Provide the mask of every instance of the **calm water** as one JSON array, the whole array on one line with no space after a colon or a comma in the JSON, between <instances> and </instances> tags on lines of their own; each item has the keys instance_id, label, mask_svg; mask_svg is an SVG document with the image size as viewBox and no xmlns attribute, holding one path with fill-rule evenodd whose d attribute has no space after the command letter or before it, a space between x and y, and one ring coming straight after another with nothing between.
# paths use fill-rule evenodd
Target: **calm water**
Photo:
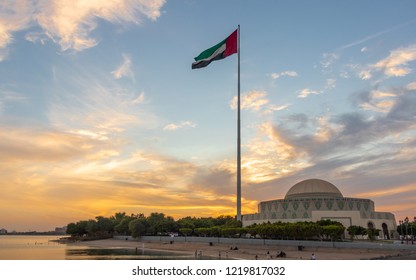
<instances>
[{"instance_id":1,"label":"calm water","mask_svg":"<svg viewBox=\"0 0 416 280\"><path fill-rule=\"evenodd\" d=\"M60 238L63 236L24 236L0 235L0 260L85 260L89 259L102 260L106 259L115 260L119 259L121 260L150 259L159 260L166 259L170 260L193 259L194 256L169 252L156 251L150 250L114 248L97 248L79 245L67 245L52 241Z\"/></svg>"}]
</instances>

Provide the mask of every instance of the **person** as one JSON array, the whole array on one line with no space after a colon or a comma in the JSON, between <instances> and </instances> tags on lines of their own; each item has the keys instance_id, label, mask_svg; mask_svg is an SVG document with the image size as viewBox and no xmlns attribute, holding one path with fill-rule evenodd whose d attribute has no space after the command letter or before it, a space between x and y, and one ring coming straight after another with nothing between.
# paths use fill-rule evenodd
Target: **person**
<instances>
[{"instance_id":1,"label":"person","mask_svg":"<svg viewBox=\"0 0 416 280\"><path fill-rule=\"evenodd\" d=\"M279 251L281 252L277 252L276 258L281 257L282 258L286 258L286 253L283 251Z\"/></svg>"},{"instance_id":2,"label":"person","mask_svg":"<svg viewBox=\"0 0 416 280\"><path fill-rule=\"evenodd\" d=\"M312 252L311 259L312 260L316 260L316 255L313 253Z\"/></svg>"},{"instance_id":3,"label":"person","mask_svg":"<svg viewBox=\"0 0 416 280\"><path fill-rule=\"evenodd\" d=\"M255 255L255 260L258 260L258 255Z\"/></svg>"}]
</instances>

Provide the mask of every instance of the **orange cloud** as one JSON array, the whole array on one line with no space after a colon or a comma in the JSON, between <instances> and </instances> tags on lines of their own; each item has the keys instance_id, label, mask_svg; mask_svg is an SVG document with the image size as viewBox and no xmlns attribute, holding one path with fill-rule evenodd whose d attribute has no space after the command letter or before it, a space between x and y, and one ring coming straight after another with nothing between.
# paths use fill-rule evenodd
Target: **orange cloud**
<instances>
[{"instance_id":1,"label":"orange cloud","mask_svg":"<svg viewBox=\"0 0 416 280\"><path fill-rule=\"evenodd\" d=\"M357 197L366 197L370 198L377 197L384 197L393 195L402 194L409 192L414 192L416 188L416 186L414 185L410 185L408 186L404 186L387 189L372 191L373 192L368 192L356 194Z\"/></svg>"},{"instance_id":2,"label":"orange cloud","mask_svg":"<svg viewBox=\"0 0 416 280\"><path fill-rule=\"evenodd\" d=\"M84 1L76 0L72 1L58 0L45 0L39 8L39 13L35 16L39 24L50 38L60 44L62 50L73 49L77 51L93 47L97 44L96 40L90 37L90 32L97 28L99 18L115 23L125 22L137 24L141 22L143 16L155 21L161 14L160 10L166 1L162 0L142 1L111 0L103 1Z\"/></svg>"},{"instance_id":3,"label":"orange cloud","mask_svg":"<svg viewBox=\"0 0 416 280\"><path fill-rule=\"evenodd\" d=\"M0 224L10 230L50 230L57 226L61 226L73 221L92 218L99 215L109 216L116 212L149 213L159 211L178 218L189 215L194 216L214 216L222 214L234 215L235 203L234 191L225 193L221 189L234 187L233 179L225 185L213 185L210 173L223 167L214 167L210 170L189 162L158 154L139 150L126 155L119 146L107 143L112 139L103 139L91 133L71 133L52 130L13 128L2 128L0 132L0 166L2 193L0 200L0 211L5 214L0 217ZM246 211L253 212L253 202L242 199ZM207 180L197 180L201 174L205 174Z\"/></svg>"},{"instance_id":4,"label":"orange cloud","mask_svg":"<svg viewBox=\"0 0 416 280\"><path fill-rule=\"evenodd\" d=\"M416 60L416 45L412 45L404 48L395 49L397 50L392 51L388 57L376 63L374 66L375 69L382 70L388 76L404 76L410 73L411 69L407 67L407 64L412 61Z\"/></svg>"}]
</instances>

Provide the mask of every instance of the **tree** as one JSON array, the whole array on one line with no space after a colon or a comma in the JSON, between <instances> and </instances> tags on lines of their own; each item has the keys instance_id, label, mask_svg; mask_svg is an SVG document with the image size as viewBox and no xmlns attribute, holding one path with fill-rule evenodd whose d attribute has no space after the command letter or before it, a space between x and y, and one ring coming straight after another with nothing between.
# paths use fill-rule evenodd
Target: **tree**
<instances>
[{"instance_id":1,"label":"tree","mask_svg":"<svg viewBox=\"0 0 416 280\"><path fill-rule=\"evenodd\" d=\"M179 228L179 232L184 235L187 236L191 236L193 231L193 229L189 228Z\"/></svg>"},{"instance_id":2,"label":"tree","mask_svg":"<svg viewBox=\"0 0 416 280\"><path fill-rule=\"evenodd\" d=\"M86 230L89 236L95 236L98 230L98 226L96 220L91 219L87 221Z\"/></svg>"},{"instance_id":3,"label":"tree","mask_svg":"<svg viewBox=\"0 0 416 280\"><path fill-rule=\"evenodd\" d=\"M88 221L80 221L76 223L71 223L67 225L67 233L71 235L72 236L82 236L86 234L87 234L87 227Z\"/></svg>"},{"instance_id":4,"label":"tree","mask_svg":"<svg viewBox=\"0 0 416 280\"><path fill-rule=\"evenodd\" d=\"M99 234L104 236L109 234L113 233L114 229L114 224L112 219L110 218L105 217L101 216L97 216L96 219L97 230L99 233Z\"/></svg>"},{"instance_id":5,"label":"tree","mask_svg":"<svg viewBox=\"0 0 416 280\"><path fill-rule=\"evenodd\" d=\"M317 224L313 222L307 222L305 223L304 224L304 236L306 239L311 238L317 237L320 236L321 232L321 227Z\"/></svg>"},{"instance_id":6,"label":"tree","mask_svg":"<svg viewBox=\"0 0 416 280\"><path fill-rule=\"evenodd\" d=\"M172 217L165 217L165 214L155 212L157 213L151 213L151 215L147 218L148 228L148 233L155 235L162 234L166 234L170 232L174 232L178 230L178 227L176 223Z\"/></svg>"},{"instance_id":7,"label":"tree","mask_svg":"<svg viewBox=\"0 0 416 280\"><path fill-rule=\"evenodd\" d=\"M220 237L221 235L221 228L218 226L213 226L215 227L211 227L209 232L209 236L214 237Z\"/></svg>"},{"instance_id":8,"label":"tree","mask_svg":"<svg viewBox=\"0 0 416 280\"><path fill-rule=\"evenodd\" d=\"M194 231L198 236L202 236L205 237L210 236L211 230L211 228L195 228Z\"/></svg>"},{"instance_id":9,"label":"tree","mask_svg":"<svg viewBox=\"0 0 416 280\"><path fill-rule=\"evenodd\" d=\"M355 236L360 235L365 235L366 233L366 229L364 227L360 226L357 226L353 225L349 227L348 226L347 231L351 238L351 240L353 240Z\"/></svg>"},{"instance_id":10,"label":"tree","mask_svg":"<svg viewBox=\"0 0 416 280\"><path fill-rule=\"evenodd\" d=\"M114 228L115 231L121 234L128 235L132 234L129 228L129 223L136 218L129 216L124 216Z\"/></svg>"},{"instance_id":11,"label":"tree","mask_svg":"<svg viewBox=\"0 0 416 280\"><path fill-rule=\"evenodd\" d=\"M373 228L367 228L366 230L366 234L367 234L369 239L371 240L369 241L374 241L377 235L378 237L381 230Z\"/></svg>"},{"instance_id":12,"label":"tree","mask_svg":"<svg viewBox=\"0 0 416 280\"><path fill-rule=\"evenodd\" d=\"M79 229L76 223L69 223L67 226L67 228L66 233L71 235L72 236L78 236L79 234Z\"/></svg>"},{"instance_id":13,"label":"tree","mask_svg":"<svg viewBox=\"0 0 416 280\"><path fill-rule=\"evenodd\" d=\"M332 241L336 240L341 239L343 232L344 234L345 228L345 227L341 225L325 225L323 226L322 227L322 235L327 238L326 239L330 238Z\"/></svg>"},{"instance_id":14,"label":"tree","mask_svg":"<svg viewBox=\"0 0 416 280\"><path fill-rule=\"evenodd\" d=\"M191 218L190 216L179 219L177 222L176 222L179 228L187 228L194 229L195 227L195 226L194 222L195 218Z\"/></svg>"},{"instance_id":15,"label":"tree","mask_svg":"<svg viewBox=\"0 0 416 280\"><path fill-rule=\"evenodd\" d=\"M129 229L132 235L132 237L136 238L137 237L142 236L146 233L148 225L148 224L145 218L138 218L131 221L130 221L129 225Z\"/></svg>"}]
</instances>

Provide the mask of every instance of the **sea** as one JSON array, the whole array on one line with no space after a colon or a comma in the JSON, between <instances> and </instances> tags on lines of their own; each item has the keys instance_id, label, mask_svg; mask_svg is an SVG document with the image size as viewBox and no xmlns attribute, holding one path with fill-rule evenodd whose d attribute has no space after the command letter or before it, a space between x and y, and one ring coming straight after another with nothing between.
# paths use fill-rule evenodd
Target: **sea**
<instances>
[{"instance_id":1,"label":"sea","mask_svg":"<svg viewBox=\"0 0 416 280\"><path fill-rule=\"evenodd\" d=\"M83 246L81 242L74 244L67 244L56 241L65 236L28 235L0 235L0 260L188 260L196 258L187 254L153 250L120 248L98 248L87 246ZM204 259L209 259L209 257L204 257Z\"/></svg>"}]
</instances>

